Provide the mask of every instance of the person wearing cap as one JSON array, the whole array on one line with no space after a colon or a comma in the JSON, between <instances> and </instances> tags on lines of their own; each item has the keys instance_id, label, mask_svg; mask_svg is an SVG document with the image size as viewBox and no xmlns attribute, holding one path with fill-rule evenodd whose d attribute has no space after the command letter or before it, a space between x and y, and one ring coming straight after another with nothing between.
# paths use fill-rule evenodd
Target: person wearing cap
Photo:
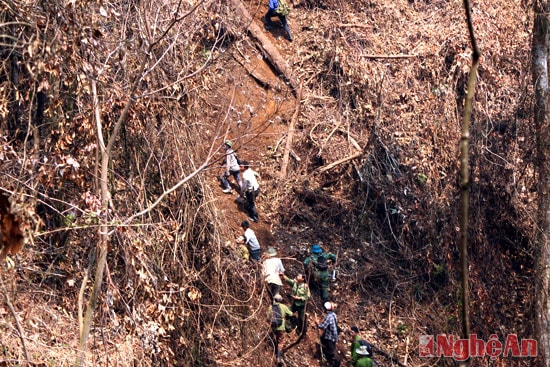
<instances>
[{"instance_id":1,"label":"person wearing cap","mask_svg":"<svg viewBox=\"0 0 550 367\"><path fill-rule=\"evenodd\" d=\"M351 360L352 366L355 366L357 361L359 358L359 356L356 351L359 347L364 346L366 347L369 353L369 356L372 356L372 347L367 342L363 340L360 334L359 328L356 326L352 326L351 330L351 334L353 338L350 349L351 353L352 361Z\"/></svg>"},{"instance_id":2,"label":"person wearing cap","mask_svg":"<svg viewBox=\"0 0 550 367\"><path fill-rule=\"evenodd\" d=\"M367 346L363 345L359 347L355 351L358 357L357 361L352 365L355 367L373 367L373 362L371 358L371 354Z\"/></svg>"},{"instance_id":3,"label":"person wearing cap","mask_svg":"<svg viewBox=\"0 0 550 367\"><path fill-rule=\"evenodd\" d=\"M259 242L254 232L250 227L250 223L248 221L244 221L241 223L241 227L244 231L244 232L241 238L237 239L237 243L244 243L248 249L249 254L251 258L255 261L260 261L261 250Z\"/></svg>"},{"instance_id":4,"label":"person wearing cap","mask_svg":"<svg viewBox=\"0 0 550 367\"><path fill-rule=\"evenodd\" d=\"M238 160L236 155L232 148L233 143L229 140L226 140L221 148L224 150L226 158L225 166L226 166L224 174L220 178L223 188L223 193L231 194L232 190L228 180L230 176L234 177L239 187L239 191L242 191L243 184L240 175L240 168Z\"/></svg>"},{"instance_id":5,"label":"person wearing cap","mask_svg":"<svg viewBox=\"0 0 550 367\"><path fill-rule=\"evenodd\" d=\"M273 297L273 305L269 307L267 313L267 320L271 322L273 306L278 305L280 308L282 322L280 326L272 326L272 331L274 335L275 339L275 350L277 362L281 362L281 352L283 348L284 337L286 330L286 318L292 316L292 312L290 310L286 305L282 303L283 299L279 293Z\"/></svg>"},{"instance_id":6,"label":"person wearing cap","mask_svg":"<svg viewBox=\"0 0 550 367\"><path fill-rule=\"evenodd\" d=\"M296 277L295 279L292 279L283 274L283 277L286 283L290 284L292 287L292 296L293 302L291 306L291 311L297 313L296 333L300 334L304 325L305 317L305 310L307 301L310 297L310 291L308 286L305 280L305 275L300 273Z\"/></svg>"},{"instance_id":7,"label":"person wearing cap","mask_svg":"<svg viewBox=\"0 0 550 367\"><path fill-rule=\"evenodd\" d=\"M246 198L247 202L247 209L250 221L257 222L259 219L257 210L255 206L256 197L260 194L260 188L256 177L259 177L259 174L250 168L249 161L243 160L240 165L240 169L242 170L242 175L243 179L242 186L242 190L241 194Z\"/></svg>"},{"instance_id":8,"label":"person wearing cap","mask_svg":"<svg viewBox=\"0 0 550 367\"><path fill-rule=\"evenodd\" d=\"M331 302L325 302L324 307L326 312L324 320L318 326L318 328L324 330L320 338L323 352L330 367L340 367L340 361L336 347L336 344L338 340L338 329L337 317L334 311L335 304Z\"/></svg>"},{"instance_id":9,"label":"person wearing cap","mask_svg":"<svg viewBox=\"0 0 550 367\"><path fill-rule=\"evenodd\" d=\"M265 259L262 264L262 272L264 279L268 286L268 292L272 300L275 296L280 293L280 289L282 285L281 274L285 272L285 269L280 258L277 257L277 252L275 248L269 247L265 254Z\"/></svg>"},{"instance_id":10,"label":"person wearing cap","mask_svg":"<svg viewBox=\"0 0 550 367\"><path fill-rule=\"evenodd\" d=\"M329 298L329 290L331 277L328 268L328 261L335 263L337 258L332 252L323 252L322 247L318 244L313 244L310 251L311 255L305 259L303 263L305 267L307 274L313 275L313 279L320 291L321 298L323 302L327 302Z\"/></svg>"}]
</instances>

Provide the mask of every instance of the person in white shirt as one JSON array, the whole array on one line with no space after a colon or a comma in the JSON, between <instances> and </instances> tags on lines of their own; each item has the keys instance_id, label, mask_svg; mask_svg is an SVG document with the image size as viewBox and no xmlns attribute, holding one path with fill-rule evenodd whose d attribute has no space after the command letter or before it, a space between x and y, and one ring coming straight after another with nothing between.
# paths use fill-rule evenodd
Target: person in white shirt
<instances>
[{"instance_id":1,"label":"person in white shirt","mask_svg":"<svg viewBox=\"0 0 550 367\"><path fill-rule=\"evenodd\" d=\"M260 188L256 177L259 177L259 174L250 168L248 161L245 160L241 162L240 168L242 173L242 193L245 197L247 201L247 209L249 217L248 219L253 222L258 222L259 219L257 210L255 206L255 202L256 198L260 192Z\"/></svg>"},{"instance_id":2,"label":"person in white shirt","mask_svg":"<svg viewBox=\"0 0 550 367\"><path fill-rule=\"evenodd\" d=\"M266 258L263 262L262 267L262 272L264 279L268 286L268 291L270 296L272 300L275 295L279 294L282 286L282 282L281 275L284 274L285 270L283 265L281 259L277 257L277 252L275 248L271 247L265 252Z\"/></svg>"},{"instance_id":3,"label":"person in white shirt","mask_svg":"<svg viewBox=\"0 0 550 367\"><path fill-rule=\"evenodd\" d=\"M261 250L259 242L254 232L250 227L250 223L248 221L244 221L241 223L241 227L244 231L243 237L239 241L243 243L247 246L250 256L254 261L260 261Z\"/></svg>"},{"instance_id":4,"label":"person in white shirt","mask_svg":"<svg viewBox=\"0 0 550 367\"><path fill-rule=\"evenodd\" d=\"M225 165L226 167L224 173L220 178L223 188L223 193L231 194L232 190L228 179L231 175L234 177L241 191L243 186L242 181L240 175L240 167L235 153L232 148L232 141L226 140L221 148L225 151L226 160Z\"/></svg>"}]
</instances>

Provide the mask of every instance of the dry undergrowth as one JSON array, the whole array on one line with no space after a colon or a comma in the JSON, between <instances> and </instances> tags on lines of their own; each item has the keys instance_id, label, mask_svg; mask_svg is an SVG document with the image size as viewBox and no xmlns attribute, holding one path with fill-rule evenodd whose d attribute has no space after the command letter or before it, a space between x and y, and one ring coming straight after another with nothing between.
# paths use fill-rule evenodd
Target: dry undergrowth
<instances>
[{"instance_id":1,"label":"dry undergrowth","mask_svg":"<svg viewBox=\"0 0 550 367\"><path fill-rule=\"evenodd\" d=\"M342 325L358 324L379 348L415 367L437 362L417 358L418 334L458 333L457 255L456 244L457 151L460 120L470 53L461 1L297 1L289 18L295 41L272 39L303 86L302 111L294 133L293 149L300 160L291 157L287 180L278 181L283 141L294 107L290 91L264 90L230 53L263 59L261 53L241 30L234 30L236 15L223 6L209 1L178 32L187 34L188 44L177 44L146 82L148 87L165 93L137 101L113 167L115 221L142 209L206 156L207 148L228 134L242 144L242 152L258 164L264 189L259 204L266 223L259 226L288 258L288 272L297 273L311 243L320 241L339 256L339 276L332 289ZM89 365L204 365L271 366L272 352L265 324L265 300L256 269L243 263L226 243L234 237L235 219L221 214L219 191L210 189L216 166L183 188L134 226L118 230L113 238L107 278L99 303L89 361ZM483 339L496 332L533 336L529 238L533 221L529 215L533 174L529 159L531 129L529 125L530 83L528 70L530 11L518 4L473 3L473 19L483 56L476 95L472 143L473 171L471 239L472 328ZM13 156L3 155L5 174L1 186L38 197L37 213L47 234L41 234L18 256L16 270L2 269L2 281L15 313L10 312L6 299L0 305L0 360L10 365L26 360L15 319L20 322L30 360L36 365L59 366L73 364L78 343L78 300L83 280L92 268L96 238L94 206L93 185L93 158L82 148L96 142L89 116L90 92L77 82L73 88L80 109L52 137L51 149L43 149L56 164L42 168L37 185L27 187L16 160L26 154L20 143ZM129 67L104 82L106 126L116 119L124 97L125 75L140 64L138 44L131 43ZM305 342L287 352L286 362L289 367L315 363L315 331L311 329ZM69 153L82 165L68 177L54 170L65 167ZM46 63L60 75L77 80L78 73L48 59ZM172 65L182 65L183 75L199 68L202 72L165 90L179 76ZM63 91L51 99L61 117L70 104ZM246 3L258 21L266 7L262 2ZM90 55L109 63L108 48L97 47ZM74 67L87 58L65 52L66 64ZM322 170L328 165L360 152L362 157ZM319 314L319 299L313 298L311 315ZM492 364L521 365L523 361L498 361ZM4 153L13 150L11 143L3 141ZM511 291L504 272L517 285ZM165 25L173 19L169 10L164 15ZM49 233L74 226L84 229ZM33 100L22 102L28 114ZM391 365L387 358L379 357L380 365Z\"/></svg>"}]
</instances>

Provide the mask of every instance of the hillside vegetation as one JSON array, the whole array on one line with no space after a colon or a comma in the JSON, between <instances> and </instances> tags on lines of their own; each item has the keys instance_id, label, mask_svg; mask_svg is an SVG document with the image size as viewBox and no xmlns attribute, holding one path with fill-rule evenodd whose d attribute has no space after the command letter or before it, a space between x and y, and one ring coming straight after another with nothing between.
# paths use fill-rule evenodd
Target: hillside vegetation
<instances>
[{"instance_id":1,"label":"hillside vegetation","mask_svg":"<svg viewBox=\"0 0 550 367\"><path fill-rule=\"evenodd\" d=\"M260 174L259 223L253 225L263 249L277 247L290 276L298 274L313 242L338 255L338 276L330 291L343 329L356 325L381 352L376 358L380 366L453 366L455 360L418 357L419 335L460 334L460 303L458 239L459 153L460 128L472 53L461 0L295 0L288 18L294 41L286 41L282 29L264 30L266 41L252 36L251 23L261 27L267 1L243 1L252 21L236 10L233 1L60 1L0 0L2 19L0 192L5 195L27 241L23 249L0 264L0 365L67 366L78 360L80 329L93 292L97 260L106 254L106 266L87 346L86 366L272 366L274 361L266 314L268 299L258 268L237 256L235 241L246 213L231 195L223 195L219 183L222 141L231 139L241 159L247 159ZM472 2L472 22L482 54L471 125L471 176L469 238L471 331L481 339L512 334L525 339L535 337L533 252L536 190L533 160L534 142L530 56L531 5L518 0ZM322 317L321 301L316 294L308 307L309 327L306 337L284 354L286 366L319 364L314 320ZM475 358L471 366L529 366L536 362L531 359ZM272 51L285 61L288 74L283 77L272 60ZM339 344L343 364L349 347L342 333Z\"/></svg>"}]
</instances>

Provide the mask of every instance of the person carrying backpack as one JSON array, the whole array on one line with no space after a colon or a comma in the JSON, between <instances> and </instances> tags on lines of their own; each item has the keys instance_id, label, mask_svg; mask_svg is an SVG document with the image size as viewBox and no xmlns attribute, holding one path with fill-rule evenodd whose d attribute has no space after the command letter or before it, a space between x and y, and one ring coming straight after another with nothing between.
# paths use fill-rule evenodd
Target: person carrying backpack
<instances>
[{"instance_id":1,"label":"person carrying backpack","mask_svg":"<svg viewBox=\"0 0 550 367\"><path fill-rule=\"evenodd\" d=\"M319 244L315 244L310 248L311 255L305 259L303 263L307 274L311 277L313 275L314 282L318 287L323 302L327 302L329 299L329 290L331 278L328 268L328 262L336 262L337 258L332 252L323 252L323 250Z\"/></svg>"},{"instance_id":2,"label":"person carrying backpack","mask_svg":"<svg viewBox=\"0 0 550 367\"><path fill-rule=\"evenodd\" d=\"M289 26L286 17L289 13L290 9L286 1L287 0L269 0L268 10L264 17L265 26L266 31L274 28L274 24L270 18L277 16L280 20L283 27L287 34L287 39L292 43L292 38Z\"/></svg>"},{"instance_id":3,"label":"person carrying backpack","mask_svg":"<svg viewBox=\"0 0 550 367\"><path fill-rule=\"evenodd\" d=\"M286 332L286 325L285 327L286 318L292 316L292 312L290 310L286 305L282 303L283 299L281 295L279 294L274 296L272 306L270 306L267 312L267 318L270 323L271 328L274 336L275 346L275 351L277 362L281 362L282 357L281 352L283 348L284 340L284 336Z\"/></svg>"},{"instance_id":4,"label":"person carrying backpack","mask_svg":"<svg viewBox=\"0 0 550 367\"><path fill-rule=\"evenodd\" d=\"M359 330L357 326L353 326L351 329L351 334L353 338L350 349L352 358L351 365L355 367L357 362L360 357L357 353L358 348L362 346L366 347L370 357L372 357L372 347L369 343L362 339Z\"/></svg>"},{"instance_id":5,"label":"person carrying backpack","mask_svg":"<svg viewBox=\"0 0 550 367\"><path fill-rule=\"evenodd\" d=\"M232 148L233 143L229 140L226 140L221 148L224 150L226 158L225 166L226 166L224 174L220 178L223 188L223 193L231 194L232 190L228 180L230 176L234 177L239 187L239 191L242 191L243 184L240 175L240 169L239 162L235 153Z\"/></svg>"},{"instance_id":6,"label":"person carrying backpack","mask_svg":"<svg viewBox=\"0 0 550 367\"><path fill-rule=\"evenodd\" d=\"M370 354L368 347L365 345L363 345L358 348L355 351L358 356L358 358L357 362L352 366L356 367L373 367L373 361L371 358L371 352Z\"/></svg>"}]
</instances>

